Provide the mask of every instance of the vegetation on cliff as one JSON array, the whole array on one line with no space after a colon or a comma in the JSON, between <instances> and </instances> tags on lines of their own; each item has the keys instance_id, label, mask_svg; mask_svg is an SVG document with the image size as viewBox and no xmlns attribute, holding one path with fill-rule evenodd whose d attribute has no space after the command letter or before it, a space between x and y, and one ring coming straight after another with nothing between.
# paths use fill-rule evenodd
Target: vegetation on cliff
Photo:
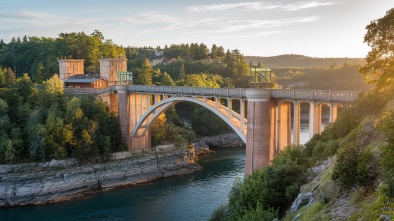
<instances>
[{"instance_id":1,"label":"vegetation on cliff","mask_svg":"<svg viewBox=\"0 0 394 221\"><path fill-rule=\"evenodd\" d=\"M394 9L390 9L384 17L372 22L367 27L368 32L365 36L365 40L372 48L367 57L367 63L361 70L367 82L373 84L376 88L362 94L351 106L344 109L340 114L336 122L328 125L322 133L314 136L309 142L302 146L286 148L280 155L273 160L271 165L255 171L244 179L235 183L229 196L229 204L221 207L212 215L211 220L271 220L276 217L284 217L286 211L299 192L299 188L311 171L308 168L334 156L336 161L326 174L324 181L317 185L317 200L311 205L300 213L299 220L331 220L337 218L330 211L338 197L348 201L354 209L347 217L341 217L350 220L376 220L387 217L394 218L394 204L392 200L394 196L394 95L393 73L394 67L393 59ZM295 214L290 217L284 220L291 220Z\"/></svg>"}]
</instances>

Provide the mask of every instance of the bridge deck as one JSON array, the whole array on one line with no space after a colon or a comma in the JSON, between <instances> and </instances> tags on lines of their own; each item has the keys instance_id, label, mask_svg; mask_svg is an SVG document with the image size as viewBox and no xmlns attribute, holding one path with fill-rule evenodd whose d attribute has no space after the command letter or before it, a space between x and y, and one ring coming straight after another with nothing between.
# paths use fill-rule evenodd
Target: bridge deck
<instances>
[{"instance_id":1,"label":"bridge deck","mask_svg":"<svg viewBox=\"0 0 394 221\"><path fill-rule=\"evenodd\" d=\"M102 89L84 88L65 88L64 90L66 94L79 95L88 95L95 96L119 90L131 92L138 92L152 94L168 94L186 96L224 97L229 98L242 98L246 99L246 88L213 88L191 87L163 86L154 86L132 85L130 86L115 86ZM321 90L295 89L296 90L282 89L266 89L271 91L271 97L282 100L290 99L303 100L335 101L340 102L350 102L354 100L358 97L359 91L343 91Z\"/></svg>"}]
</instances>

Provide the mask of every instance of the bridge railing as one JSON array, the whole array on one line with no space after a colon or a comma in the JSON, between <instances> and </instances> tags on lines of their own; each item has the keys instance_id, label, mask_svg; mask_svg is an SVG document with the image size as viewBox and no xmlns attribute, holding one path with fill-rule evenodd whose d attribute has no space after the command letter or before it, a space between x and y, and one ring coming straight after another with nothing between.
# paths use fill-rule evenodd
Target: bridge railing
<instances>
[{"instance_id":1,"label":"bridge railing","mask_svg":"<svg viewBox=\"0 0 394 221\"><path fill-rule=\"evenodd\" d=\"M138 85L128 86L127 90L130 92L134 92L155 93L172 94L185 95L196 95L209 96L238 97L246 97L246 88L214 88L192 87L188 87L166 86L148 86Z\"/></svg>"},{"instance_id":2,"label":"bridge railing","mask_svg":"<svg viewBox=\"0 0 394 221\"><path fill-rule=\"evenodd\" d=\"M295 90L283 89L272 89L272 97L278 98L301 99L321 100L334 101L343 101L350 102L354 100L359 96L357 95L361 92L355 91L342 91L320 90L307 90L299 89Z\"/></svg>"},{"instance_id":3,"label":"bridge railing","mask_svg":"<svg viewBox=\"0 0 394 221\"><path fill-rule=\"evenodd\" d=\"M99 88L77 88L65 87L64 89L64 93L74 95L90 95L92 96L99 95L111 92L114 88L113 87Z\"/></svg>"}]
</instances>

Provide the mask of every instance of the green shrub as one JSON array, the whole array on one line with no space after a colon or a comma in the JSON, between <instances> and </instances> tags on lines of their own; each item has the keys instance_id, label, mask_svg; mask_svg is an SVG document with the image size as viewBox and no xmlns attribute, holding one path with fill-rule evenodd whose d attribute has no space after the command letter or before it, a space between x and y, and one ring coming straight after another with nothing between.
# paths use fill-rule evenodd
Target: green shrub
<instances>
[{"instance_id":1,"label":"green shrub","mask_svg":"<svg viewBox=\"0 0 394 221\"><path fill-rule=\"evenodd\" d=\"M228 212L228 207L223 205L221 206L217 209L214 211L209 220L210 221L225 221L229 219L228 216L229 215Z\"/></svg>"},{"instance_id":2,"label":"green shrub","mask_svg":"<svg viewBox=\"0 0 394 221\"><path fill-rule=\"evenodd\" d=\"M300 165L303 161L302 153L299 148L291 147L286 151L285 151L273 160L272 165L264 167L260 170L256 170L250 175L246 176L244 180L237 180L234 184L229 195L229 200L230 220L237 220L241 218L250 218L264 210L269 211L273 209L278 211L279 213L283 213L288 205L291 203L298 194L300 186L304 179L303 171L305 167ZM247 215L250 211L252 214ZM257 207L261 205L261 209Z\"/></svg>"},{"instance_id":3,"label":"green shrub","mask_svg":"<svg viewBox=\"0 0 394 221\"><path fill-rule=\"evenodd\" d=\"M379 172L379 160L369 148L362 150L354 144L348 144L344 147L343 147L338 155L335 165L334 165L332 177L334 181L338 182L343 190L349 190L355 187L364 187L368 188L373 186L378 176Z\"/></svg>"},{"instance_id":4,"label":"green shrub","mask_svg":"<svg viewBox=\"0 0 394 221\"><path fill-rule=\"evenodd\" d=\"M383 149L383 153L381 161L381 165L383 174L384 181L387 187L385 190L386 195L390 198L394 198L394 145L392 144L389 145Z\"/></svg>"},{"instance_id":5,"label":"green shrub","mask_svg":"<svg viewBox=\"0 0 394 221\"><path fill-rule=\"evenodd\" d=\"M380 167L379 166L379 161L376 155L372 152L370 148L367 148L359 153L358 159L357 176L357 182L358 186L367 187L372 187L376 180L379 174Z\"/></svg>"},{"instance_id":6,"label":"green shrub","mask_svg":"<svg viewBox=\"0 0 394 221\"><path fill-rule=\"evenodd\" d=\"M356 186L357 182L358 155L359 151L359 147L353 144L348 144L342 148L338 154L333 170L332 179L339 183L339 184L343 190L349 190Z\"/></svg>"},{"instance_id":7,"label":"green shrub","mask_svg":"<svg viewBox=\"0 0 394 221\"><path fill-rule=\"evenodd\" d=\"M274 210L270 209L266 210L258 203L256 209L252 209L245 212L245 214L242 218L237 220L244 221L271 221L278 217L278 213Z\"/></svg>"}]
</instances>

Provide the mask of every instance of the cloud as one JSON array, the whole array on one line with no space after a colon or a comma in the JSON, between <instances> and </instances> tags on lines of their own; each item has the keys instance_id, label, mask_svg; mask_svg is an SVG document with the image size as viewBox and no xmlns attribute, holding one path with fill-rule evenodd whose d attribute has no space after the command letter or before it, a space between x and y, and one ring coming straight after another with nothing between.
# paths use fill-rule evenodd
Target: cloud
<instances>
[{"instance_id":1,"label":"cloud","mask_svg":"<svg viewBox=\"0 0 394 221\"><path fill-rule=\"evenodd\" d=\"M337 3L333 2L324 2L313 1L309 2L301 2L286 4L285 3L279 4L260 2L252 2L236 3L218 4L206 5L202 5L187 7L188 12L195 12L216 11L220 11L236 9L239 10L253 10L257 11L277 9L288 10L298 10L317 7L322 6L327 6L332 5Z\"/></svg>"},{"instance_id":2,"label":"cloud","mask_svg":"<svg viewBox=\"0 0 394 221\"><path fill-rule=\"evenodd\" d=\"M115 22L119 22L123 24L134 25L138 25L154 23L165 23L170 24L178 21L178 19L174 17L165 15L163 13L159 12L145 12L147 13L142 13L135 16L128 17L114 18L109 18Z\"/></svg>"},{"instance_id":3,"label":"cloud","mask_svg":"<svg viewBox=\"0 0 394 221\"><path fill-rule=\"evenodd\" d=\"M227 35L216 37L216 39L225 39L244 38L252 38L268 36L273 35L287 33L284 31L268 31L264 32L259 32L253 33L241 34Z\"/></svg>"},{"instance_id":4,"label":"cloud","mask_svg":"<svg viewBox=\"0 0 394 221\"><path fill-rule=\"evenodd\" d=\"M24 35L27 32L38 34L42 32L57 32L57 33L69 31L75 32L81 30L94 30L96 29L101 30L105 29L114 32L120 28L138 28L138 32L143 33L153 32L154 30L153 26L167 26L179 22L179 19L156 12L151 12L141 13L133 16L125 17L84 17L62 16L51 14L32 11L18 11L14 12L0 13L0 23L7 24L0 29L0 33L4 33L8 30L12 29L15 33Z\"/></svg>"},{"instance_id":5,"label":"cloud","mask_svg":"<svg viewBox=\"0 0 394 221\"><path fill-rule=\"evenodd\" d=\"M313 22L318 20L318 17L314 16L308 17L298 17L289 19L267 20L230 20L225 18L221 19L213 20L206 20L205 22L198 24L202 28L196 28L190 29L191 32L195 32L220 33L228 33L241 31L246 30L261 30L262 28L266 28L279 27L299 23Z\"/></svg>"}]
</instances>

